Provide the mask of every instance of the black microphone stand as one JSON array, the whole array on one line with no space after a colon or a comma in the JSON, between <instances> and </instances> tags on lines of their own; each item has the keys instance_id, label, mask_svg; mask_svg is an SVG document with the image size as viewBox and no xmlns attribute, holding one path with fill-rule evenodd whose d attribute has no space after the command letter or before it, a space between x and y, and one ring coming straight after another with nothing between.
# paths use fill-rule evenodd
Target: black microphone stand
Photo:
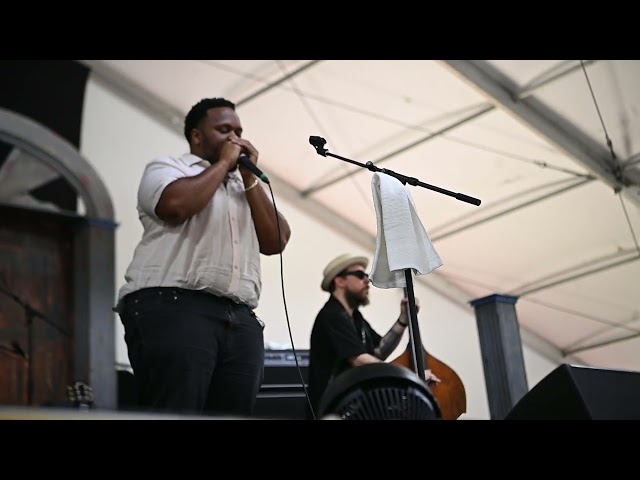
<instances>
[{"instance_id":1,"label":"black microphone stand","mask_svg":"<svg viewBox=\"0 0 640 480\"><path fill-rule=\"evenodd\" d=\"M28 370L27 373L27 404L31 406L33 402L34 386L34 372L33 351L34 347L33 342L33 318L39 318L55 328L69 338L71 337L71 334L50 320L42 313L33 307L28 303L9 291L0 287L0 291L11 298L17 303L23 307L25 314L27 329L27 352L26 357Z\"/></svg>"},{"instance_id":2,"label":"black microphone stand","mask_svg":"<svg viewBox=\"0 0 640 480\"><path fill-rule=\"evenodd\" d=\"M420 186L455 198L462 201L475 205L481 205L481 200L461 193L457 193L431 185L424 183L413 177L408 177L388 169L382 169L377 167L370 161L365 164L337 155L331 153L323 146L327 143L324 138L316 136L309 136L309 143L314 147L319 155L325 156L331 156L367 169L373 172L378 172L387 174L396 178L405 185ZM412 269L408 267L405 271L406 284L405 293L408 299L408 303L410 316L409 327L409 333L412 349L411 351L415 372L421 380L425 381L425 360L422 349L422 342L420 336L417 318L412 273Z\"/></svg>"}]
</instances>

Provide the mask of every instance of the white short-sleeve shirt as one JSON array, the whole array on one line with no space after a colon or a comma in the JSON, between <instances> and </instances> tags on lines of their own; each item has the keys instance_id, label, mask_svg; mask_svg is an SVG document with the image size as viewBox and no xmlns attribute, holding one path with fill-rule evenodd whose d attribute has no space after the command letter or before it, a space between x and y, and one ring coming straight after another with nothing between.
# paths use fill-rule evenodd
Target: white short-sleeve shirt
<instances>
[{"instance_id":1,"label":"white short-sleeve shirt","mask_svg":"<svg viewBox=\"0 0 640 480\"><path fill-rule=\"evenodd\" d=\"M177 179L197 175L209 166L208 162L190 153L177 158L163 156L155 158L146 166L139 186L137 210L144 230L142 238L135 250L133 258L125 274L126 283L119 290L118 301L131 292L148 287L176 287L206 291L213 294L230 298L253 308L257 307L261 289L261 275L259 245L249 205L245 195L242 178L237 170L229 173L226 181L218 188L209 204L200 212L178 226L167 225L156 216L155 209L165 187Z\"/></svg>"}]
</instances>

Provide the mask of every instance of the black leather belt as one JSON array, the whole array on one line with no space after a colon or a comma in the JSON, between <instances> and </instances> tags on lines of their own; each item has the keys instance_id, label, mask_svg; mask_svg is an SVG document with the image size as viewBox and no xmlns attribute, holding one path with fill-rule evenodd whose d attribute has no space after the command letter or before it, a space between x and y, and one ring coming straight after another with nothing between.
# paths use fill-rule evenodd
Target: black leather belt
<instances>
[{"instance_id":1,"label":"black leather belt","mask_svg":"<svg viewBox=\"0 0 640 480\"><path fill-rule=\"evenodd\" d=\"M130 293L124 296L116 307L113 308L113 311L120 312L121 308L132 304L144 299L160 296L173 297L182 297L205 298L209 300L215 300L234 307L249 307L244 304L235 301L227 297L222 297L200 290L187 289L176 287L148 287Z\"/></svg>"}]
</instances>

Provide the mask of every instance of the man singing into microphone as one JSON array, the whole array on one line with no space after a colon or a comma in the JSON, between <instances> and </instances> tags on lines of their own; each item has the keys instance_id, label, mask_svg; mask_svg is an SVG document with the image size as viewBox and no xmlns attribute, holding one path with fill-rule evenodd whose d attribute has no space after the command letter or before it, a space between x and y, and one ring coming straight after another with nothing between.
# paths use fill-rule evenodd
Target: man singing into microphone
<instances>
[{"instance_id":1,"label":"man singing into microphone","mask_svg":"<svg viewBox=\"0 0 640 480\"><path fill-rule=\"evenodd\" d=\"M242 136L243 130L233 102L222 98L207 98L194 105L185 118L184 133L191 151L179 157L160 156L146 165L139 187L137 209L144 232L125 275L126 283L119 289L117 310L123 323L128 354L137 384L140 407L155 411L192 414L251 416L262 377L264 357L263 323L255 314L261 291L261 255L281 254L289 240L291 232L287 221L275 208L260 184L257 149Z\"/></svg>"}]
</instances>

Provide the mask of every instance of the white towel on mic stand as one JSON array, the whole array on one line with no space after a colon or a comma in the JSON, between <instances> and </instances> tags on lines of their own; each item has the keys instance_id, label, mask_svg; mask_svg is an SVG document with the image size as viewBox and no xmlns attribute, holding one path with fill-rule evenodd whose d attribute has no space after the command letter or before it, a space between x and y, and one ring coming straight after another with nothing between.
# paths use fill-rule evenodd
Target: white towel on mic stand
<instances>
[{"instance_id":1,"label":"white towel on mic stand","mask_svg":"<svg viewBox=\"0 0 640 480\"><path fill-rule=\"evenodd\" d=\"M377 220L377 229L376 250L370 275L370 280L373 285L380 288L387 288L406 287L405 269L411 268L416 275L426 275L442 265L442 261L432 244L417 214L411 193L401 181L391 175L375 173L372 179L372 188Z\"/></svg>"}]
</instances>

